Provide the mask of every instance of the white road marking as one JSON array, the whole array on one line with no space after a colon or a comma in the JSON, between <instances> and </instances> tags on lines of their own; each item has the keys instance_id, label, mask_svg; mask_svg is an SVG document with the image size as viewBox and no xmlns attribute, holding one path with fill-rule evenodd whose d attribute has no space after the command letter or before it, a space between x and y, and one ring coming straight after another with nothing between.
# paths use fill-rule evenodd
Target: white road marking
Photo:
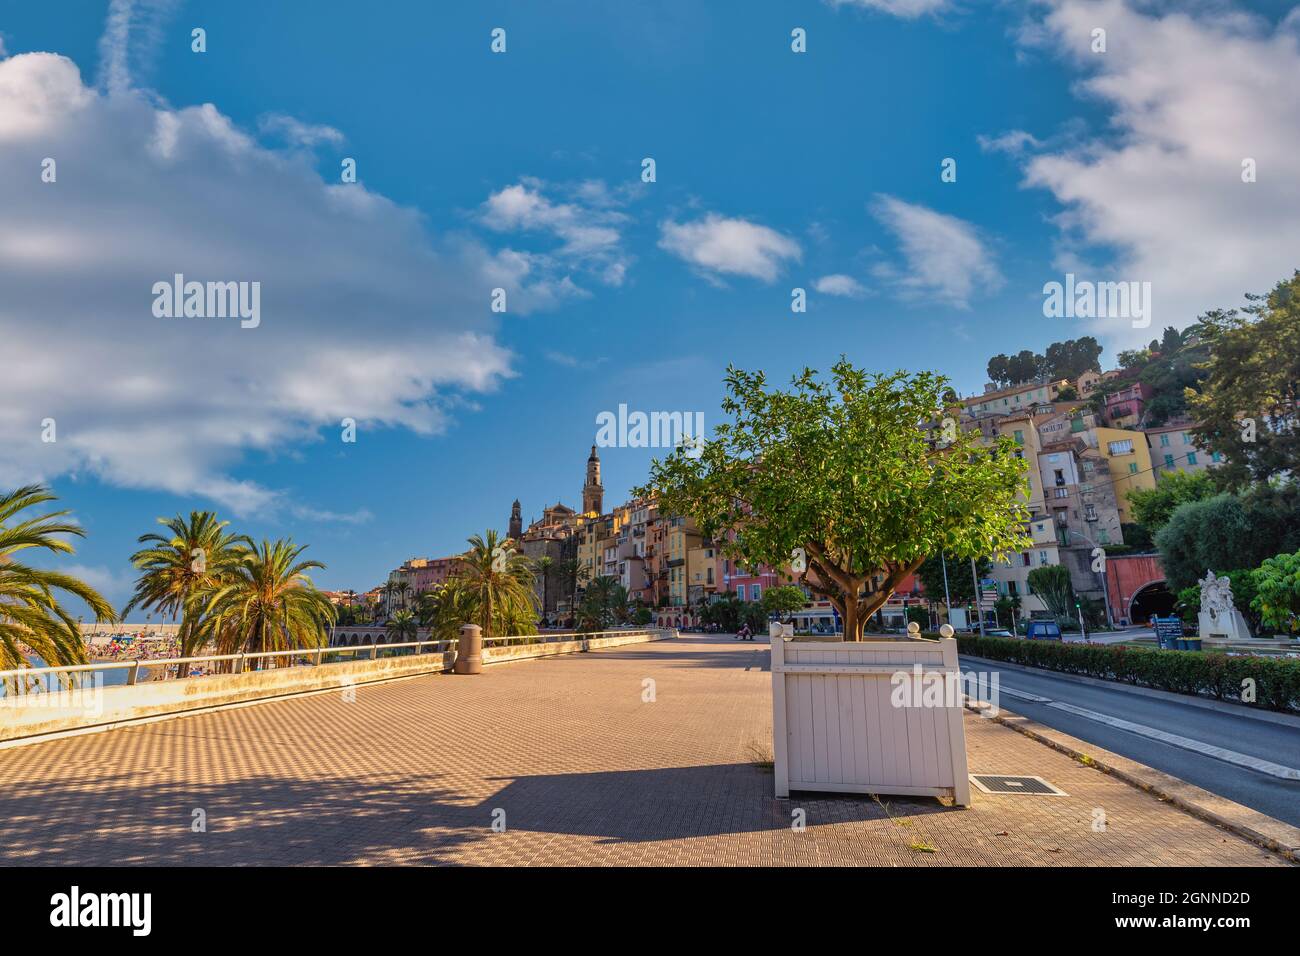
<instances>
[{"instance_id":1,"label":"white road marking","mask_svg":"<svg viewBox=\"0 0 1300 956\"><path fill-rule=\"evenodd\" d=\"M1285 780L1300 781L1300 770L1165 731L1038 695L999 686L999 692L1012 697L1038 703L1113 727Z\"/></svg>"}]
</instances>

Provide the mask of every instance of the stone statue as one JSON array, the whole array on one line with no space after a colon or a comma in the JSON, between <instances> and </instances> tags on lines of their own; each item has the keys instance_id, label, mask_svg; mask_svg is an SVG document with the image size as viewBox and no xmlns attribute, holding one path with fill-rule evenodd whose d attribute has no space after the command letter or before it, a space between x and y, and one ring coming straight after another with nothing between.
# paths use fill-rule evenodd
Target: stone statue
<instances>
[{"instance_id":1,"label":"stone statue","mask_svg":"<svg viewBox=\"0 0 1300 956\"><path fill-rule=\"evenodd\" d=\"M1226 575L1216 577L1213 571L1207 569L1207 576L1198 582L1201 588L1201 610L1215 616L1235 609L1230 580Z\"/></svg>"},{"instance_id":2,"label":"stone statue","mask_svg":"<svg viewBox=\"0 0 1300 956\"><path fill-rule=\"evenodd\" d=\"M1218 576L1211 570L1207 569L1207 576L1198 582L1201 589L1201 607L1198 617L1199 631L1202 637L1218 637L1233 640L1248 640L1251 636L1247 622L1235 606L1230 581L1226 575Z\"/></svg>"}]
</instances>

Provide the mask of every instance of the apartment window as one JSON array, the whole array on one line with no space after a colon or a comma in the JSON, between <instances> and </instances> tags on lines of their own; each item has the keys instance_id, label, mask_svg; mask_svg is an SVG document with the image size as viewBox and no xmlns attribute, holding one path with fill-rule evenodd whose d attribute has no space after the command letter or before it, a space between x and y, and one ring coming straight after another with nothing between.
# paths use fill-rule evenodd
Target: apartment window
<instances>
[{"instance_id":1,"label":"apartment window","mask_svg":"<svg viewBox=\"0 0 1300 956\"><path fill-rule=\"evenodd\" d=\"M757 603L761 598L761 586L756 583L752 585L752 600Z\"/></svg>"},{"instance_id":2,"label":"apartment window","mask_svg":"<svg viewBox=\"0 0 1300 956\"><path fill-rule=\"evenodd\" d=\"M1163 447L1169 447L1169 434L1165 433L1160 435L1160 445Z\"/></svg>"},{"instance_id":3,"label":"apartment window","mask_svg":"<svg viewBox=\"0 0 1300 956\"><path fill-rule=\"evenodd\" d=\"M1030 567L1032 564L1032 560L1030 552L1022 552L1022 565L1025 567Z\"/></svg>"},{"instance_id":4,"label":"apartment window","mask_svg":"<svg viewBox=\"0 0 1300 956\"><path fill-rule=\"evenodd\" d=\"M1129 470L1130 474L1136 474L1138 470L1138 467L1136 463L1129 463Z\"/></svg>"},{"instance_id":5,"label":"apartment window","mask_svg":"<svg viewBox=\"0 0 1300 956\"><path fill-rule=\"evenodd\" d=\"M1190 465L1197 465L1197 456L1195 452L1189 452L1186 456L1187 463Z\"/></svg>"},{"instance_id":6,"label":"apartment window","mask_svg":"<svg viewBox=\"0 0 1300 956\"><path fill-rule=\"evenodd\" d=\"M1182 440L1183 444L1191 444L1191 438L1187 432L1182 432Z\"/></svg>"},{"instance_id":7,"label":"apartment window","mask_svg":"<svg viewBox=\"0 0 1300 956\"><path fill-rule=\"evenodd\" d=\"M706 569L707 575L707 579L706 577L707 584L711 586L715 584L714 577L714 571L713 567L709 567Z\"/></svg>"},{"instance_id":8,"label":"apartment window","mask_svg":"<svg viewBox=\"0 0 1300 956\"><path fill-rule=\"evenodd\" d=\"M1085 519L1089 521L1094 521L1098 520L1094 504L1087 504L1085 507Z\"/></svg>"},{"instance_id":9,"label":"apartment window","mask_svg":"<svg viewBox=\"0 0 1300 956\"><path fill-rule=\"evenodd\" d=\"M1059 498L1067 498L1069 495L1069 488L1054 488L1054 497Z\"/></svg>"},{"instance_id":10,"label":"apartment window","mask_svg":"<svg viewBox=\"0 0 1300 956\"><path fill-rule=\"evenodd\" d=\"M1014 430L1014 438L1017 444L1024 445L1024 438L1023 431L1019 430Z\"/></svg>"},{"instance_id":11,"label":"apartment window","mask_svg":"<svg viewBox=\"0 0 1300 956\"><path fill-rule=\"evenodd\" d=\"M1054 469L1054 481L1057 486L1061 486L1065 485L1065 479L1062 469Z\"/></svg>"},{"instance_id":12,"label":"apartment window","mask_svg":"<svg viewBox=\"0 0 1300 956\"><path fill-rule=\"evenodd\" d=\"M1132 454L1133 450L1133 444L1132 440L1122 440L1118 441L1113 441L1108 443L1108 450L1110 455L1114 456Z\"/></svg>"},{"instance_id":13,"label":"apartment window","mask_svg":"<svg viewBox=\"0 0 1300 956\"><path fill-rule=\"evenodd\" d=\"M1039 561L1040 565L1048 565L1047 551L1039 551Z\"/></svg>"},{"instance_id":14,"label":"apartment window","mask_svg":"<svg viewBox=\"0 0 1300 956\"><path fill-rule=\"evenodd\" d=\"M740 601L744 601L746 598L746 586L740 583L737 587L737 595Z\"/></svg>"},{"instance_id":15,"label":"apartment window","mask_svg":"<svg viewBox=\"0 0 1300 956\"><path fill-rule=\"evenodd\" d=\"M1174 456L1171 454L1165 454L1164 457L1164 461L1167 468L1174 468Z\"/></svg>"},{"instance_id":16,"label":"apartment window","mask_svg":"<svg viewBox=\"0 0 1300 956\"><path fill-rule=\"evenodd\" d=\"M1012 580L1007 582L1007 593L1011 596L1016 596L1018 593L1018 585L1016 581Z\"/></svg>"},{"instance_id":17,"label":"apartment window","mask_svg":"<svg viewBox=\"0 0 1300 956\"><path fill-rule=\"evenodd\" d=\"M1099 542L1103 545L1109 544L1109 535L1106 529L1103 528L1099 530Z\"/></svg>"}]
</instances>

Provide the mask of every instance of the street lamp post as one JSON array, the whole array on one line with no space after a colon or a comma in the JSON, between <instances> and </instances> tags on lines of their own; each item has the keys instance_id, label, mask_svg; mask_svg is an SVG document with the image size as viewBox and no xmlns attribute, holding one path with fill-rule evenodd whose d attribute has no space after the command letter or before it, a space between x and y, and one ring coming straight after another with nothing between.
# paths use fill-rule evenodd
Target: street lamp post
<instances>
[{"instance_id":1,"label":"street lamp post","mask_svg":"<svg viewBox=\"0 0 1300 956\"><path fill-rule=\"evenodd\" d=\"M1113 629L1114 625L1109 599L1107 573L1105 569L1104 550L1103 555L1102 570L1099 572L1101 576L1106 615L1107 627ZM1089 544L1095 549L1100 547L1091 539L1077 531L1070 529L1070 533L1082 539Z\"/></svg>"},{"instance_id":2,"label":"street lamp post","mask_svg":"<svg viewBox=\"0 0 1300 956\"><path fill-rule=\"evenodd\" d=\"M941 561L943 572L944 589L946 613L950 620L951 602L949 594L948 579L946 568L946 555L941 551Z\"/></svg>"}]
</instances>

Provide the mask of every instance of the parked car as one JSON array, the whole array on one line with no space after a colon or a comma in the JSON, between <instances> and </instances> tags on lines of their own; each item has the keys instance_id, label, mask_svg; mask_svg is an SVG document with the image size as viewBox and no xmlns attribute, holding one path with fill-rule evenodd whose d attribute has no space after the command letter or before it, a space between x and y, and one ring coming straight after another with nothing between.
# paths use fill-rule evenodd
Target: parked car
<instances>
[{"instance_id":1,"label":"parked car","mask_svg":"<svg viewBox=\"0 0 1300 956\"><path fill-rule=\"evenodd\" d=\"M1059 627L1055 621L1029 621L1026 630L1026 638L1032 640L1062 640L1062 635Z\"/></svg>"},{"instance_id":2,"label":"parked car","mask_svg":"<svg viewBox=\"0 0 1300 956\"><path fill-rule=\"evenodd\" d=\"M985 631L987 636L1000 637L1014 637L1011 631L1004 629L993 629Z\"/></svg>"}]
</instances>

